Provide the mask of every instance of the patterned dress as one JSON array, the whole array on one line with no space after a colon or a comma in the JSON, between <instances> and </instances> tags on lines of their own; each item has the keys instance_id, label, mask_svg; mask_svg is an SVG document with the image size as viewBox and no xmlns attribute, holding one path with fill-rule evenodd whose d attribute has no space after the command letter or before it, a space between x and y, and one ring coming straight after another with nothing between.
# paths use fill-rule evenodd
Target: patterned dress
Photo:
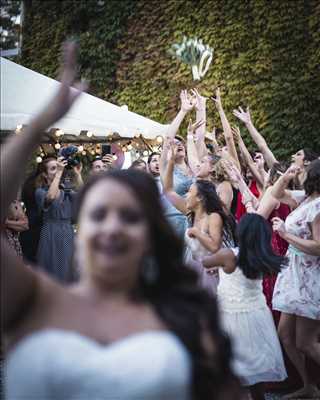
<instances>
[{"instance_id":1,"label":"patterned dress","mask_svg":"<svg viewBox=\"0 0 320 400\"><path fill-rule=\"evenodd\" d=\"M58 198L54 200L51 204L47 206L45 201L48 189L43 188L38 188L35 193L36 201L43 214L43 224L41 229L40 238L37 255L37 259L40 266L49 274L62 282L69 282L73 276L72 265L73 248L74 232L72 224L72 209L75 193L67 193L61 190Z\"/></svg>"},{"instance_id":2,"label":"patterned dress","mask_svg":"<svg viewBox=\"0 0 320 400\"><path fill-rule=\"evenodd\" d=\"M287 256L289 260L288 266L279 273L276 283L273 296L273 308L282 312L312 319L320 320L320 291L319 287L320 277L320 256L315 256L307 254L290 245L288 249ZM303 201L298 208L291 213L287 218L285 224L286 230L290 233L303 239L310 240L312 237L311 224L320 214L320 196L312 200L308 198Z\"/></svg>"}]
</instances>

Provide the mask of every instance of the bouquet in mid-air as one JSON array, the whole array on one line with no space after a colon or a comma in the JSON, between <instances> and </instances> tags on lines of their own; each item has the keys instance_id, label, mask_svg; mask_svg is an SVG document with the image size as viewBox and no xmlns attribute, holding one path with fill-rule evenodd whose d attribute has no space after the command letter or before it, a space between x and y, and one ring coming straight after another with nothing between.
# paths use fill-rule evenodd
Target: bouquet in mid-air
<instances>
[{"instance_id":1,"label":"bouquet in mid-air","mask_svg":"<svg viewBox=\"0 0 320 400\"><path fill-rule=\"evenodd\" d=\"M208 45L204 45L201 39L194 38L188 38L184 36L182 43L173 44L170 50L170 54L184 63L191 66L194 80L199 80L204 77L208 70L212 60L213 56L213 48L209 47Z\"/></svg>"}]
</instances>

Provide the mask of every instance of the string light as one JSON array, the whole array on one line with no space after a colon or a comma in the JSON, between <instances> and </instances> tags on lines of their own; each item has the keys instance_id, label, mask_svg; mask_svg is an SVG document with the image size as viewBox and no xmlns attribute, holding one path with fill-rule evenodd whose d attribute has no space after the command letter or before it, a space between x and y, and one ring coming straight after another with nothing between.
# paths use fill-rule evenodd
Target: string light
<instances>
[{"instance_id":1,"label":"string light","mask_svg":"<svg viewBox=\"0 0 320 400\"><path fill-rule=\"evenodd\" d=\"M45 155L42 151L40 155L42 157L44 157Z\"/></svg>"},{"instance_id":2,"label":"string light","mask_svg":"<svg viewBox=\"0 0 320 400\"><path fill-rule=\"evenodd\" d=\"M130 143L127 147L128 151L131 151L133 148L132 144Z\"/></svg>"},{"instance_id":3,"label":"string light","mask_svg":"<svg viewBox=\"0 0 320 400\"><path fill-rule=\"evenodd\" d=\"M124 145L122 148L122 152L126 152L127 150L127 149Z\"/></svg>"},{"instance_id":4,"label":"string light","mask_svg":"<svg viewBox=\"0 0 320 400\"><path fill-rule=\"evenodd\" d=\"M55 149L59 150L61 148L61 144L59 143L57 143L54 145Z\"/></svg>"},{"instance_id":5,"label":"string light","mask_svg":"<svg viewBox=\"0 0 320 400\"><path fill-rule=\"evenodd\" d=\"M162 136L158 136L157 135L156 140L158 143L162 143L163 141L163 137Z\"/></svg>"},{"instance_id":6,"label":"string light","mask_svg":"<svg viewBox=\"0 0 320 400\"><path fill-rule=\"evenodd\" d=\"M89 131L87 133L87 137L92 137L93 135L93 133Z\"/></svg>"},{"instance_id":7,"label":"string light","mask_svg":"<svg viewBox=\"0 0 320 400\"><path fill-rule=\"evenodd\" d=\"M149 153L146 149L144 152L143 150L143 156L145 156L145 157L149 155Z\"/></svg>"},{"instance_id":8,"label":"string light","mask_svg":"<svg viewBox=\"0 0 320 400\"><path fill-rule=\"evenodd\" d=\"M38 156L37 158L36 156L36 161L37 163L41 163L42 161L42 157Z\"/></svg>"},{"instance_id":9,"label":"string light","mask_svg":"<svg viewBox=\"0 0 320 400\"><path fill-rule=\"evenodd\" d=\"M22 132L23 125L22 124L18 124L15 131L17 135L18 134Z\"/></svg>"},{"instance_id":10,"label":"string light","mask_svg":"<svg viewBox=\"0 0 320 400\"><path fill-rule=\"evenodd\" d=\"M79 153L80 152L83 152L84 150L84 148L81 144L78 148Z\"/></svg>"},{"instance_id":11,"label":"string light","mask_svg":"<svg viewBox=\"0 0 320 400\"><path fill-rule=\"evenodd\" d=\"M57 129L59 130L56 130L55 134L58 138L59 137L64 135L64 133L61 129Z\"/></svg>"}]
</instances>

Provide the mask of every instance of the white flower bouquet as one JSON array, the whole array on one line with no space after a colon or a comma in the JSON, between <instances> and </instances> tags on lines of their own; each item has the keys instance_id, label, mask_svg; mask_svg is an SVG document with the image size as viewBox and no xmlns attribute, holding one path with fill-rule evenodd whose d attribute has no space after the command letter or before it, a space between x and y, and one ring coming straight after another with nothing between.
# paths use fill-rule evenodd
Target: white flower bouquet
<instances>
[{"instance_id":1,"label":"white flower bouquet","mask_svg":"<svg viewBox=\"0 0 320 400\"><path fill-rule=\"evenodd\" d=\"M199 80L204 77L207 72L212 61L213 55L213 49L207 45L204 45L201 39L196 39L188 38L184 36L182 43L178 44L173 44L170 50L170 54L184 63L191 66L194 80Z\"/></svg>"}]
</instances>

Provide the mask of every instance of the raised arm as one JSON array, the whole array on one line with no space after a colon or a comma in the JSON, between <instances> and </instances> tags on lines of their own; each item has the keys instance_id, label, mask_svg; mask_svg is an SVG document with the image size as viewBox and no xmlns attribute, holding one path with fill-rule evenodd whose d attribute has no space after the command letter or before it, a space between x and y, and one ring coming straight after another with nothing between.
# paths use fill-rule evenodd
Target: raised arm
<instances>
[{"instance_id":1,"label":"raised arm","mask_svg":"<svg viewBox=\"0 0 320 400\"><path fill-rule=\"evenodd\" d=\"M3 222L10 203L14 200L28 160L40 142L44 131L65 115L81 92L83 85L76 85L78 90L71 89L76 73L76 49L74 44L67 44L65 51L65 63L58 92L41 113L33 119L21 135L13 135L1 148L1 169L0 173L1 197L1 214ZM1 233L1 257L3 301L6 306L4 318L4 328L10 330L13 326L15 321L33 310L36 300L43 291L41 274L36 273L31 268L26 268L10 248ZM45 295L49 296L48 290L44 290Z\"/></svg>"},{"instance_id":2,"label":"raised arm","mask_svg":"<svg viewBox=\"0 0 320 400\"><path fill-rule=\"evenodd\" d=\"M204 123L197 128L195 134L195 143L198 154L200 159L208 155L208 151L205 144L206 124L206 98L200 95L196 89L194 89L190 92L192 92L196 100L195 106L196 110L196 121L204 121Z\"/></svg>"},{"instance_id":3,"label":"raised arm","mask_svg":"<svg viewBox=\"0 0 320 400\"><path fill-rule=\"evenodd\" d=\"M61 83L57 93L47 106L33 119L20 135L12 135L2 147L0 159L1 165L0 176L1 186L3 190L1 190L1 221L3 222L7 213L8 207L11 202L15 197L22 180L26 166L32 152L36 149L40 142L44 131L46 130L66 114L80 94L85 85L81 83L74 85L75 89L70 87L74 83L76 72L76 51L75 44L69 42L65 49L65 64L62 75Z\"/></svg>"},{"instance_id":4,"label":"raised arm","mask_svg":"<svg viewBox=\"0 0 320 400\"><path fill-rule=\"evenodd\" d=\"M238 188L242 195L243 204L245 205L247 212L255 212L255 211L259 204L258 200L250 190L243 178L239 170L228 160L223 161L224 167L231 181Z\"/></svg>"},{"instance_id":5,"label":"raised arm","mask_svg":"<svg viewBox=\"0 0 320 400\"><path fill-rule=\"evenodd\" d=\"M249 108L248 106L245 112L240 106L239 109L232 111L234 115L245 124L252 138L256 144L263 155L266 162L269 168L272 168L273 165L278 162L273 153L267 144L266 140L263 137L258 131L253 124L251 118Z\"/></svg>"},{"instance_id":6,"label":"raised arm","mask_svg":"<svg viewBox=\"0 0 320 400\"><path fill-rule=\"evenodd\" d=\"M241 136L240 130L239 127L235 126L236 127L232 127L232 132L236 138L237 142L238 142L239 148L244 158L246 163L253 175L259 186L262 188L264 187L264 178L260 173L260 172L250 154Z\"/></svg>"},{"instance_id":7,"label":"raised arm","mask_svg":"<svg viewBox=\"0 0 320 400\"><path fill-rule=\"evenodd\" d=\"M170 149L168 152L168 159L165 165L160 168L160 174L161 180L163 187L163 191L168 199L172 204L176 208L182 212L183 214L187 214L186 202L185 199L174 191L173 182L174 160L176 152L175 145L171 143Z\"/></svg>"},{"instance_id":8,"label":"raised arm","mask_svg":"<svg viewBox=\"0 0 320 400\"><path fill-rule=\"evenodd\" d=\"M181 107L178 113L174 119L169 126L166 136L167 137L171 139L174 139L178 131L180 126L186 115L189 112L193 109L195 105L195 101L194 97L189 96L187 91L186 90L182 90L180 94L181 106Z\"/></svg>"},{"instance_id":9,"label":"raised arm","mask_svg":"<svg viewBox=\"0 0 320 400\"><path fill-rule=\"evenodd\" d=\"M187 147L188 163L193 174L196 175L198 167L199 167L201 158L200 156L195 142L196 138L196 133L197 129L200 129L205 123L206 122L200 120L193 124L192 123L191 118L189 121L187 135Z\"/></svg>"},{"instance_id":10,"label":"raised arm","mask_svg":"<svg viewBox=\"0 0 320 400\"><path fill-rule=\"evenodd\" d=\"M298 174L300 172L300 168L295 166L290 166L286 172L279 178L273 186L271 191L271 195L280 201L281 201L286 197L290 196L291 198L290 191L286 190L291 180L295 178Z\"/></svg>"},{"instance_id":11,"label":"raised arm","mask_svg":"<svg viewBox=\"0 0 320 400\"><path fill-rule=\"evenodd\" d=\"M240 164L233 136L230 125L227 118L223 108L221 98L220 90L219 87L216 91L216 97L211 97L211 98L214 102L216 105L221 120L222 126L227 148L230 155L236 164L237 168L240 169Z\"/></svg>"}]
</instances>

